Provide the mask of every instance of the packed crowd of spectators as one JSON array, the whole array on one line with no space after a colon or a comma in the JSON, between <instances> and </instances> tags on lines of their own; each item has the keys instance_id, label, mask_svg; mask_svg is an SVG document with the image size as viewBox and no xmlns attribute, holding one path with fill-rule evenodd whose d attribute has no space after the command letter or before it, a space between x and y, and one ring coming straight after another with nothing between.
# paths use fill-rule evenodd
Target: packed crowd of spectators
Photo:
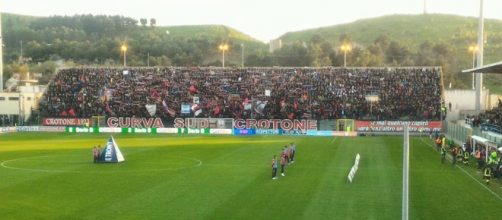
<instances>
[{"instance_id":1,"label":"packed crowd of spectators","mask_svg":"<svg viewBox=\"0 0 502 220\"><path fill-rule=\"evenodd\" d=\"M466 119L466 123L474 127L481 127L482 130L486 130L491 131L502 134L502 101L500 98L498 101L498 106L490 110L475 116L467 116Z\"/></svg>"},{"instance_id":2,"label":"packed crowd of spectators","mask_svg":"<svg viewBox=\"0 0 502 220\"><path fill-rule=\"evenodd\" d=\"M436 120L440 118L441 97L440 68L248 68L241 69L205 68L130 68L126 70L117 68L72 68L60 70L51 82L40 104L41 117L65 117L88 118L92 116L149 117L160 117L165 119L177 117L209 117L232 118L280 118L301 119L305 118L326 119L346 118L376 120ZM180 110L182 105L189 106L190 111L184 113Z\"/></svg>"}]
</instances>

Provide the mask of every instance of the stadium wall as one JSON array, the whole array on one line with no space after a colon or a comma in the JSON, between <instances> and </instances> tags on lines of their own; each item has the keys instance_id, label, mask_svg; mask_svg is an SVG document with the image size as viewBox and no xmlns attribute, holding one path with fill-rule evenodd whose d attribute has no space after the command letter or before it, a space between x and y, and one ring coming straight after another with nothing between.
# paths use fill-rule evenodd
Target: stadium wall
<instances>
[{"instance_id":1,"label":"stadium wall","mask_svg":"<svg viewBox=\"0 0 502 220\"><path fill-rule=\"evenodd\" d=\"M282 121L274 119L262 121L267 125L269 121L277 126L266 126L262 128L258 128L261 120L245 121L241 121L241 123L195 123L196 127L154 127L155 123L133 123L137 127L129 127L111 126L105 127L93 126L89 126L89 119L52 119L46 120L48 125L57 125L55 126L21 126L10 128L2 128L2 132L55 132L78 133L104 133L141 134L172 134L185 135L189 134L204 135L233 135L238 136L261 135L280 135L303 136L342 136L351 137L361 135L401 135L404 125L408 125L412 134L417 135L424 133L430 133L436 131L441 131L442 125L441 121L355 121L355 127L351 129L343 131L317 129L315 120L304 120L303 127L285 126L287 128L282 128ZM215 124L221 124L224 128L217 128L221 126L206 126L201 128L200 125L212 125ZM284 120L289 124L296 124L295 120ZM137 119L137 121L153 121L144 119ZM302 121L298 121L298 125L302 124ZM204 120L199 117L198 120Z\"/></svg>"},{"instance_id":2,"label":"stadium wall","mask_svg":"<svg viewBox=\"0 0 502 220\"><path fill-rule=\"evenodd\" d=\"M476 95L474 90L444 90L445 98L445 103L447 108L451 102L451 109L448 109L447 120L458 120L462 118L462 113L466 111L471 111L475 109L475 95ZM485 89L482 92L481 106L482 110L490 109L491 104L490 100L490 95L489 90Z\"/></svg>"}]
</instances>

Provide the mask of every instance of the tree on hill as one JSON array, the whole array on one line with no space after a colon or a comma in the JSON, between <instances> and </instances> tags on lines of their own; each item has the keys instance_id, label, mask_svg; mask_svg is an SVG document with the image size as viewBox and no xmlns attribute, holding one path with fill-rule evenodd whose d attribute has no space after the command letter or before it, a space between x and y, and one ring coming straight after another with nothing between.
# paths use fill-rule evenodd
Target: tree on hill
<instances>
[{"instance_id":1,"label":"tree on hill","mask_svg":"<svg viewBox=\"0 0 502 220\"><path fill-rule=\"evenodd\" d=\"M307 49L306 45L300 42L295 42L295 43L288 45L283 46L282 48L274 52L273 56L274 56L277 62L280 66L310 66L311 64L311 57L308 50Z\"/></svg>"},{"instance_id":2,"label":"tree on hill","mask_svg":"<svg viewBox=\"0 0 502 220\"><path fill-rule=\"evenodd\" d=\"M140 20L141 26L146 27L147 23L147 19L145 18L141 18Z\"/></svg>"},{"instance_id":3,"label":"tree on hill","mask_svg":"<svg viewBox=\"0 0 502 220\"><path fill-rule=\"evenodd\" d=\"M221 65L221 54L217 47L222 42L227 42L231 48L225 55L227 64L236 64L241 62L240 44L245 44L245 66L343 66L343 54L339 47L344 44L349 44L354 47L347 55L348 66L425 66L442 65L446 83L450 81L458 88L470 87L470 77L466 74L458 74L461 69L472 67L472 54L468 52L467 47L476 41L476 19L445 15L418 15L406 16L398 15L362 20L354 23L297 32L291 32L282 36L283 48L271 53L267 50L267 45L235 30L221 25L206 25L166 27L158 27L156 19L141 18L139 21L131 18L120 16L88 15L36 17L2 14L4 50L4 62L8 65L18 60L21 55L20 41L23 41L23 56L30 61L29 65L51 61L71 61L77 64L92 65L122 65L120 46L126 38L128 45L127 60L130 65L146 66L149 56L151 65L196 66ZM487 43L485 50L485 63L500 61L498 53L502 47L502 21L486 19ZM502 81L502 77L485 80L486 84ZM502 87L493 87L489 89L502 92ZM151 28L145 28L149 24Z\"/></svg>"}]
</instances>

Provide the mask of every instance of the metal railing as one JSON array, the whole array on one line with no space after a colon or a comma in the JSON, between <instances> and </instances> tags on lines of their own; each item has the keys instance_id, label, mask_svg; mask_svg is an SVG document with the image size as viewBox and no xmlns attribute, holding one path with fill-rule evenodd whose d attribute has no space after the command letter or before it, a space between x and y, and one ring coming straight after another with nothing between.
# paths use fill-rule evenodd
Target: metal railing
<instances>
[{"instance_id":1,"label":"metal railing","mask_svg":"<svg viewBox=\"0 0 502 220\"><path fill-rule=\"evenodd\" d=\"M445 121L443 124L443 129L446 134L452 139L456 142L460 144L466 142L468 137L474 135L482 137L491 141L497 144L499 147L502 146L502 135L498 135L494 133L481 130L480 128L474 128L458 123Z\"/></svg>"}]
</instances>

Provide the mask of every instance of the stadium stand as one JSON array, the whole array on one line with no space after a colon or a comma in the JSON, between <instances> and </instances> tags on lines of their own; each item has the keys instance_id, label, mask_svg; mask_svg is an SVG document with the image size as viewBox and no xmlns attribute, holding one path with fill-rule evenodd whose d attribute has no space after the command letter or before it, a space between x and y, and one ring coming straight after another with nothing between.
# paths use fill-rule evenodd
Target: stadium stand
<instances>
[{"instance_id":1,"label":"stadium stand","mask_svg":"<svg viewBox=\"0 0 502 220\"><path fill-rule=\"evenodd\" d=\"M497 133L502 134L502 100L499 99L499 101L498 106L490 110L475 116L467 116L465 122L471 126L474 127L478 127L478 125L481 129L481 130L494 132Z\"/></svg>"},{"instance_id":2,"label":"stadium stand","mask_svg":"<svg viewBox=\"0 0 502 220\"><path fill-rule=\"evenodd\" d=\"M442 90L441 83L441 69L434 67L412 67L408 68L245 68L241 69L203 68L129 68L125 70L120 68L77 68L61 69L51 81L40 104L41 117L74 117L79 118L95 116L159 117L166 119L177 117L200 117L247 118L334 119L343 118L377 120L436 120L440 118ZM187 114L181 114L181 104L190 105L191 111ZM146 109L146 105L155 106L156 110L151 115ZM371 96L377 98L369 102Z\"/></svg>"}]
</instances>

